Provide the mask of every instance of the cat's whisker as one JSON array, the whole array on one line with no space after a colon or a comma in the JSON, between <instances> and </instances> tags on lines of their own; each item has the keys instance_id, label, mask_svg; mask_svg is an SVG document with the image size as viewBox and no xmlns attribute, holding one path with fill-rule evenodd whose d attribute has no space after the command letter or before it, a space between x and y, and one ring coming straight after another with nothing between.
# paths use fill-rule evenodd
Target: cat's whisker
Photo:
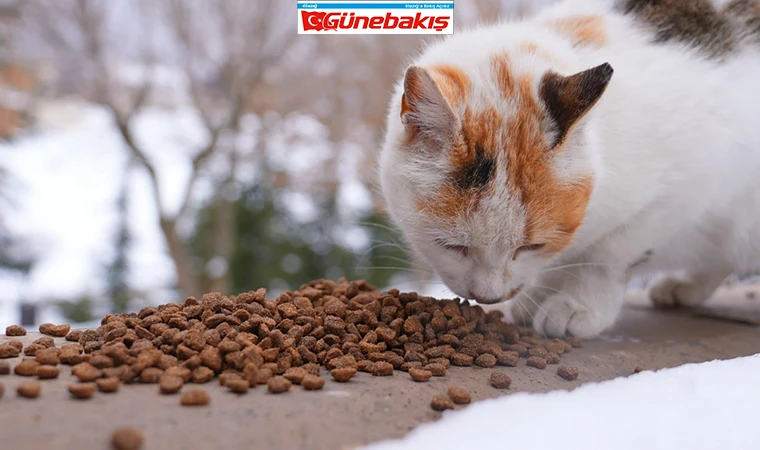
<instances>
[{"instance_id":1,"label":"cat's whisker","mask_svg":"<svg viewBox=\"0 0 760 450\"><path fill-rule=\"evenodd\" d=\"M588 262L584 263L576 263L563 265L555 267L551 267L546 269L541 270L539 273L543 273L552 271L557 270L570 268L575 267L593 266L600 267L611 267L611 264L603 263Z\"/></svg>"},{"instance_id":2,"label":"cat's whisker","mask_svg":"<svg viewBox=\"0 0 760 450\"><path fill-rule=\"evenodd\" d=\"M356 268L356 270L391 270L402 271L423 273L427 275L434 275L432 272L422 269L407 268L403 267L385 266L361 266Z\"/></svg>"},{"instance_id":3,"label":"cat's whisker","mask_svg":"<svg viewBox=\"0 0 760 450\"><path fill-rule=\"evenodd\" d=\"M550 320L553 324L559 328L558 324L551 316L545 308L539 303L534 300L527 292L523 292L523 293L538 309L539 310L545 314L548 320ZM535 319L535 315L531 315L532 319Z\"/></svg>"}]
</instances>

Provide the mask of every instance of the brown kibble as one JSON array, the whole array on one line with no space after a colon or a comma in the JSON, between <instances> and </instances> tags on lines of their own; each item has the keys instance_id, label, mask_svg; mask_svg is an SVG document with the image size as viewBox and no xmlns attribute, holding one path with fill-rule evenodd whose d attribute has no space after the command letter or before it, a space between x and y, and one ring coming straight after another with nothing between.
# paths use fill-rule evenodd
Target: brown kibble
<instances>
[{"instance_id":1,"label":"brown kibble","mask_svg":"<svg viewBox=\"0 0 760 450\"><path fill-rule=\"evenodd\" d=\"M184 392L181 397L180 404L183 406L204 406L210 404L210 397L208 393L204 390L200 388L191 388Z\"/></svg>"},{"instance_id":2,"label":"brown kibble","mask_svg":"<svg viewBox=\"0 0 760 450\"><path fill-rule=\"evenodd\" d=\"M545 359L546 359L548 353L545 348L539 347L533 347L535 348L531 348L528 352L528 355L532 357L539 357Z\"/></svg>"},{"instance_id":3,"label":"brown kibble","mask_svg":"<svg viewBox=\"0 0 760 450\"><path fill-rule=\"evenodd\" d=\"M0 398L2 398L3 394L4 394L5 388L3 384L1 382L0 384Z\"/></svg>"},{"instance_id":4,"label":"brown kibble","mask_svg":"<svg viewBox=\"0 0 760 450\"><path fill-rule=\"evenodd\" d=\"M451 363L458 366L471 366L474 360L472 356L467 355L463 353L455 353L451 358Z\"/></svg>"},{"instance_id":5,"label":"brown kibble","mask_svg":"<svg viewBox=\"0 0 760 450\"><path fill-rule=\"evenodd\" d=\"M247 393L250 387L248 381L241 379L233 379L228 381L225 385L229 390L235 393L239 394L243 394Z\"/></svg>"},{"instance_id":6,"label":"brown kibble","mask_svg":"<svg viewBox=\"0 0 760 450\"><path fill-rule=\"evenodd\" d=\"M338 382L347 382L357 373L357 368L353 367L344 367L340 368L334 369L330 371L331 376Z\"/></svg>"},{"instance_id":7,"label":"brown kibble","mask_svg":"<svg viewBox=\"0 0 760 450\"><path fill-rule=\"evenodd\" d=\"M384 361L378 361L373 364L370 373L374 376L393 376L394 368L392 364Z\"/></svg>"},{"instance_id":8,"label":"brown kibble","mask_svg":"<svg viewBox=\"0 0 760 450\"><path fill-rule=\"evenodd\" d=\"M53 324L49 323L41 324L39 328L40 333L51 336L58 337L65 337L69 333L70 329L70 325L66 324L57 326Z\"/></svg>"},{"instance_id":9,"label":"brown kibble","mask_svg":"<svg viewBox=\"0 0 760 450\"><path fill-rule=\"evenodd\" d=\"M168 375L164 373L159 382L159 389L162 394L173 394L177 392L182 388L184 384L184 379L176 375Z\"/></svg>"},{"instance_id":10,"label":"brown kibble","mask_svg":"<svg viewBox=\"0 0 760 450\"><path fill-rule=\"evenodd\" d=\"M638 366L636 367L635 367L633 372L634 374L638 374L639 373L648 370Z\"/></svg>"},{"instance_id":11,"label":"brown kibble","mask_svg":"<svg viewBox=\"0 0 760 450\"><path fill-rule=\"evenodd\" d=\"M578 368L573 366L566 366L565 365L557 367L557 374L562 378L568 381L572 381L578 378L579 372Z\"/></svg>"},{"instance_id":12,"label":"brown kibble","mask_svg":"<svg viewBox=\"0 0 760 450\"><path fill-rule=\"evenodd\" d=\"M174 366L169 368L164 371L162 378L165 376L177 376L182 379L184 383L190 381L192 374L191 370L185 367L178 366Z\"/></svg>"},{"instance_id":13,"label":"brown kibble","mask_svg":"<svg viewBox=\"0 0 760 450\"><path fill-rule=\"evenodd\" d=\"M103 375L102 371L93 366L87 362L83 362L72 367L72 374L77 377L80 382L90 382L102 377Z\"/></svg>"},{"instance_id":14,"label":"brown kibble","mask_svg":"<svg viewBox=\"0 0 760 450\"><path fill-rule=\"evenodd\" d=\"M85 383L71 384L68 387L69 392L74 398L81 399L87 399L91 398L94 394L96 390L97 386L94 382L89 382Z\"/></svg>"},{"instance_id":15,"label":"brown kibble","mask_svg":"<svg viewBox=\"0 0 760 450\"><path fill-rule=\"evenodd\" d=\"M425 366L424 365L424 370L430 371L433 376L437 377L441 377L445 376L447 369L443 364L437 363L431 363Z\"/></svg>"},{"instance_id":16,"label":"brown kibble","mask_svg":"<svg viewBox=\"0 0 760 450\"><path fill-rule=\"evenodd\" d=\"M16 344L13 343L17 341L5 342L7 343L0 344L0 358L13 358L19 356L23 347L22 343L21 348Z\"/></svg>"},{"instance_id":17,"label":"brown kibble","mask_svg":"<svg viewBox=\"0 0 760 450\"><path fill-rule=\"evenodd\" d=\"M581 339L574 336L568 336L564 338L564 341L571 345L573 349L574 348L579 348L583 347L583 342Z\"/></svg>"},{"instance_id":18,"label":"brown kibble","mask_svg":"<svg viewBox=\"0 0 760 450\"><path fill-rule=\"evenodd\" d=\"M215 375L214 371L207 367L202 366L198 367L192 371L192 382L197 384L201 384L206 383L212 380Z\"/></svg>"},{"instance_id":19,"label":"brown kibble","mask_svg":"<svg viewBox=\"0 0 760 450\"><path fill-rule=\"evenodd\" d=\"M139 379L141 383L150 384L154 384L159 382L163 374L162 370L154 367L150 367L143 370L140 374Z\"/></svg>"},{"instance_id":20,"label":"brown kibble","mask_svg":"<svg viewBox=\"0 0 760 450\"><path fill-rule=\"evenodd\" d=\"M308 374L304 376L300 384L307 390L319 390L323 388L325 381L322 377L312 374Z\"/></svg>"},{"instance_id":21,"label":"brown kibble","mask_svg":"<svg viewBox=\"0 0 760 450\"><path fill-rule=\"evenodd\" d=\"M432 399L431 404L431 409L438 411L442 411L455 408L455 406L451 399L447 395L443 394L438 394Z\"/></svg>"},{"instance_id":22,"label":"brown kibble","mask_svg":"<svg viewBox=\"0 0 760 450\"><path fill-rule=\"evenodd\" d=\"M15 366L14 371L15 374L21 376L35 376L40 365L37 361L30 359L23 359L22 362Z\"/></svg>"},{"instance_id":23,"label":"brown kibble","mask_svg":"<svg viewBox=\"0 0 760 450\"><path fill-rule=\"evenodd\" d=\"M300 367L294 367L287 369L283 375L286 378L294 384L301 384L303 379L308 373L306 370Z\"/></svg>"},{"instance_id":24,"label":"brown kibble","mask_svg":"<svg viewBox=\"0 0 760 450\"><path fill-rule=\"evenodd\" d=\"M492 372L490 378L490 383L494 388L501 389L508 389L511 384L511 378L506 374L502 372Z\"/></svg>"},{"instance_id":25,"label":"brown kibble","mask_svg":"<svg viewBox=\"0 0 760 450\"><path fill-rule=\"evenodd\" d=\"M37 352L35 356L35 360L42 365L46 365L55 366L59 364L60 360L58 355L59 349L54 348L50 349L45 349Z\"/></svg>"},{"instance_id":26,"label":"brown kibble","mask_svg":"<svg viewBox=\"0 0 760 450\"><path fill-rule=\"evenodd\" d=\"M257 384L267 384L270 379L274 376L274 372L269 368L262 368L257 371Z\"/></svg>"},{"instance_id":27,"label":"brown kibble","mask_svg":"<svg viewBox=\"0 0 760 450\"><path fill-rule=\"evenodd\" d=\"M408 371L412 379L417 382L427 382L431 378L433 374L430 370L412 368Z\"/></svg>"},{"instance_id":28,"label":"brown kibble","mask_svg":"<svg viewBox=\"0 0 760 450\"><path fill-rule=\"evenodd\" d=\"M101 378L96 380L95 382L98 388L101 392L108 393L112 393L118 391L120 384L120 380L115 377L110 377L106 378Z\"/></svg>"},{"instance_id":29,"label":"brown kibble","mask_svg":"<svg viewBox=\"0 0 760 450\"><path fill-rule=\"evenodd\" d=\"M60 373L60 368L55 366L47 365L42 365L37 368L36 376L41 379L53 379L58 377Z\"/></svg>"},{"instance_id":30,"label":"brown kibble","mask_svg":"<svg viewBox=\"0 0 760 450\"><path fill-rule=\"evenodd\" d=\"M456 386L450 386L447 391L448 395L455 404L469 404L471 401L471 395L468 390L462 387Z\"/></svg>"},{"instance_id":31,"label":"brown kibble","mask_svg":"<svg viewBox=\"0 0 760 450\"><path fill-rule=\"evenodd\" d=\"M139 450L142 446L144 439L142 434L138 429L131 427L123 427L113 431L111 442L114 450Z\"/></svg>"},{"instance_id":32,"label":"brown kibble","mask_svg":"<svg viewBox=\"0 0 760 450\"><path fill-rule=\"evenodd\" d=\"M10 364L6 361L0 361L0 375L7 375L11 373L11 368Z\"/></svg>"},{"instance_id":33,"label":"brown kibble","mask_svg":"<svg viewBox=\"0 0 760 450\"><path fill-rule=\"evenodd\" d=\"M21 336L25 336L27 333L26 329L18 325L11 325L6 328L6 336L12 337Z\"/></svg>"},{"instance_id":34,"label":"brown kibble","mask_svg":"<svg viewBox=\"0 0 760 450\"><path fill-rule=\"evenodd\" d=\"M561 358L559 354L548 352L545 358L548 364L557 364L560 362Z\"/></svg>"},{"instance_id":35,"label":"brown kibble","mask_svg":"<svg viewBox=\"0 0 760 450\"><path fill-rule=\"evenodd\" d=\"M281 376L274 376L267 381L267 384L269 392L275 394L283 393L288 391L293 384L287 379Z\"/></svg>"},{"instance_id":36,"label":"brown kibble","mask_svg":"<svg viewBox=\"0 0 760 450\"><path fill-rule=\"evenodd\" d=\"M23 383L17 387L17 394L22 397L27 398L37 398L41 392L42 384L36 380L31 382Z\"/></svg>"},{"instance_id":37,"label":"brown kibble","mask_svg":"<svg viewBox=\"0 0 760 450\"><path fill-rule=\"evenodd\" d=\"M475 360L475 364L481 367L488 368L494 367L497 363L497 359L494 355L487 353L478 356Z\"/></svg>"},{"instance_id":38,"label":"brown kibble","mask_svg":"<svg viewBox=\"0 0 760 450\"><path fill-rule=\"evenodd\" d=\"M65 336L65 340L67 341L74 342L79 342L84 332L84 330L72 330Z\"/></svg>"},{"instance_id":39,"label":"brown kibble","mask_svg":"<svg viewBox=\"0 0 760 450\"><path fill-rule=\"evenodd\" d=\"M544 369L547 365L547 361L543 358L536 356L531 356L531 357L527 359L526 364L528 366L534 367L540 369Z\"/></svg>"}]
</instances>

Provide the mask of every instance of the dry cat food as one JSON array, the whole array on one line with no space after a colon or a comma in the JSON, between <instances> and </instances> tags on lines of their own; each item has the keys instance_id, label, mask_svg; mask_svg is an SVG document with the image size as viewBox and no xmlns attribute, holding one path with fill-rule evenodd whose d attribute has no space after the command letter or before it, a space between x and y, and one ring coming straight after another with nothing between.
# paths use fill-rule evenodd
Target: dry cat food
<instances>
[{"instance_id":1,"label":"dry cat food","mask_svg":"<svg viewBox=\"0 0 760 450\"><path fill-rule=\"evenodd\" d=\"M49 323L41 324L39 328L40 333L51 336L58 337L65 337L69 333L70 329L70 325L66 324L60 325L56 325Z\"/></svg>"},{"instance_id":2,"label":"dry cat food","mask_svg":"<svg viewBox=\"0 0 760 450\"><path fill-rule=\"evenodd\" d=\"M0 361L0 375L7 375L11 373L11 368L10 364L6 361Z\"/></svg>"},{"instance_id":3,"label":"dry cat food","mask_svg":"<svg viewBox=\"0 0 760 450\"><path fill-rule=\"evenodd\" d=\"M534 367L540 369L545 369L547 365L547 363L546 359L536 356L532 356L527 359L526 364L528 366Z\"/></svg>"},{"instance_id":4,"label":"dry cat food","mask_svg":"<svg viewBox=\"0 0 760 450\"><path fill-rule=\"evenodd\" d=\"M447 394L455 404L469 404L471 401L471 395L468 390L462 387L454 386L448 388Z\"/></svg>"},{"instance_id":5,"label":"dry cat food","mask_svg":"<svg viewBox=\"0 0 760 450\"><path fill-rule=\"evenodd\" d=\"M68 387L69 392L74 398L81 399L87 399L91 398L94 394L97 387L96 383L92 382L85 383L71 384Z\"/></svg>"},{"instance_id":6,"label":"dry cat food","mask_svg":"<svg viewBox=\"0 0 760 450\"><path fill-rule=\"evenodd\" d=\"M1 382L0 384L0 398L2 398L5 389L3 384Z\"/></svg>"},{"instance_id":7,"label":"dry cat food","mask_svg":"<svg viewBox=\"0 0 760 450\"><path fill-rule=\"evenodd\" d=\"M342 368L337 368L330 371L331 376L338 382L347 382L356 374L357 370L355 367L344 367Z\"/></svg>"},{"instance_id":8,"label":"dry cat food","mask_svg":"<svg viewBox=\"0 0 760 450\"><path fill-rule=\"evenodd\" d=\"M20 336L25 336L27 333L26 329L18 325L11 325L6 328L6 336L11 336L15 337Z\"/></svg>"},{"instance_id":9,"label":"dry cat food","mask_svg":"<svg viewBox=\"0 0 760 450\"><path fill-rule=\"evenodd\" d=\"M180 401L181 405L186 406L204 406L210 404L210 397L208 393L204 390L200 388L191 388L184 392L181 397Z\"/></svg>"},{"instance_id":10,"label":"dry cat food","mask_svg":"<svg viewBox=\"0 0 760 450\"><path fill-rule=\"evenodd\" d=\"M432 399L431 404L431 408L437 411L443 411L449 409L454 409L455 405L449 397L448 395L444 394L438 394Z\"/></svg>"},{"instance_id":11,"label":"dry cat food","mask_svg":"<svg viewBox=\"0 0 760 450\"><path fill-rule=\"evenodd\" d=\"M322 377L315 375L311 374L307 374L302 380L301 385L307 390L319 390L324 387L325 381Z\"/></svg>"},{"instance_id":12,"label":"dry cat food","mask_svg":"<svg viewBox=\"0 0 760 450\"><path fill-rule=\"evenodd\" d=\"M636 374L637 374L646 370L647 369L645 369L641 367L637 366L636 368L635 366L633 373Z\"/></svg>"},{"instance_id":13,"label":"dry cat food","mask_svg":"<svg viewBox=\"0 0 760 450\"><path fill-rule=\"evenodd\" d=\"M111 441L112 443L112 447L116 450L137 450L141 448L144 440L142 433L138 429L131 427L122 427L113 432Z\"/></svg>"},{"instance_id":14,"label":"dry cat food","mask_svg":"<svg viewBox=\"0 0 760 450\"><path fill-rule=\"evenodd\" d=\"M13 358L19 356L23 348L23 344L19 342L20 346L14 343L18 341L13 341L0 344L0 358Z\"/></svg>"},{"instance_id":15,"label":"dry cat food","mask_svg":"<svg viewBox=\"0 0 760 450\"><path fill-rule=\"evenodd\" d=\"M562 378L568 381L572 381L578 378L579 372L579 368L572 366L559 366L557 369L557 374Z\"/></svg>"},{"instance_id":16,"label":"dry cat food","mask_svg":"<svg viewBox=\"0 0 760 450\"><path fill-rule=\"evenodd\" d=\"M277 394L287 392L290 388L292 384L289 380L281 376L274 376L267 381L267 385L270 393Z\"/></svg>"},{"instance_id":17,"label":"dry cat food","mask_svg":"<svg viewBox=\"0 0 760 450\"><path fill-rule=\"evenodd\" d=\"M414 368L410 368L408 372L413 380L419 382L427 382L431 378L433 374L430 370Z\"/></svg>"},{"instance_id":18,"label":"dry cat food","mask_svg":"<svg viewBox=\"0 0 760 450\"><path fill-rule=\"evenodd\" d=\"M511 378L506 374L502 372L492 372L490 378L490 383L494 388L501 389L508 389L511 384Z\"/></svg>"},{"instance_id":19,"label":"dry cat food","mask_svg":"<svg viewBox=\"0 0 760 450\"><path fill-rule=\"evenodd\" d=\"M42 386L40 382L36 381L24 383L17 387L17 392L19 396L27 398L37 398L41 392Z\"/></svg>"},{"instance_id":20,"label":"dry cat food","mask_svg":"<svg viewBox=\"0 0 760 450\"><path fill-rule=\"evenodd\" d=\"M322 389L326 381L320 375L323 368L330 371L335 381L349 380L358 370L377 376L392 376L398 370L407 371L414 380L423 381L445 375L450 366L516 366L519 359L541 355L557 362L561 355L582 344L578 339L548 340L539 338L534 331L503 322L503 315L496 311L486 313L482 308L461 300L441 300L396 290L380 291L363 281L350 282L343 279L337 281L317 280L268 299L265 288L228 297L217 293L204 294L200 299L189 297L183 302L143 308L139 313L108 314L96 329L71 331L68 325L44 324L39 330L48 334L24 348L20 341L0 344L0 355L17 356L23 351L27 357L13 369L20 375L45 377L56 369L40 368L62 364L72 366L71 373L82 383L96 383L97 389L114 393L122 383L158 383L159 393L176 393L187 383L206 383L218 377L220 384L239 394L264 383L272 393L287 392L295 383L307 390ZM189 389L182 397L182 404L207 404L208 394ZM65 336L67 343L58 348L51 336ZM207 400L196 403L195 397Z\"/></svg>"},{"instance_id":21,"label":"dry cat food","mask_svg":"<svg viewBox=\"0 0 760 450\"><path fill-rule=\"evenodd\" d=\"M98 389L102 392L107 393L112 393L118 391L120 386L120 382L118 378L114 377L108 378L101 378L96 380L96 384Z\"/></svg>"},{"instance_id":22,"label":"dry cat food","mask_svg":"<svg viewBox=\"0 0 760 450\"><path fill-rule=\"evenodd\" d=\"M58 377L60 373L60 368L55 366L47 365L42 365L37 368L36 374L39 379L53 379Z\"/></svg>"}]
</instances>

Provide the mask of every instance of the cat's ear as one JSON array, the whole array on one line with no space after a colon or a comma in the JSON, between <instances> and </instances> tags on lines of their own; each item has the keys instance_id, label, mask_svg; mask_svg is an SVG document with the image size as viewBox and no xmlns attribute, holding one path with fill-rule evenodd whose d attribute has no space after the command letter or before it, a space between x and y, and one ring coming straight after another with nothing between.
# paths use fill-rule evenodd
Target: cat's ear
<instances>
[{"instance_id":1,"label":"cat's ear","mask_svg":"<svg viewBox=\"0 0 760 450\"><path fill-rule=\"evenodd\" d=\"M458 119L436 82L426 69L416 66L410 66L406 71L404 79L404 92L402 96L400 113L402 122L410 133L438 141L445 141L451 138L458 125Z\"/></svg>"},{"instance_id":2,"label":"cat's ear","mask_svg":"<svg viewBox=\"0 0 760 450\"><path fill-rule=\"evenodd\" d=\"M613 75L613 67L606 63L591 69L569 76L563 76L553 72L549 72L542 78L539 90L540 97L550 117L551 127L554 132L552 147L555 147L563 142L572 127L579 122L598 101L606 89Z\"/></svg>"}]
</instances>

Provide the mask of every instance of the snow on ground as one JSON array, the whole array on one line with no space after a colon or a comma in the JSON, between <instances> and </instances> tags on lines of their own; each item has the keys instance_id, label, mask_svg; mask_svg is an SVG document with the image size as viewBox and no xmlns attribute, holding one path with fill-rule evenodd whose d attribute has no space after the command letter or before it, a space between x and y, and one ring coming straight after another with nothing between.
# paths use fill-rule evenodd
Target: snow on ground
<instances>
[{"instance_id":1,"label":"snow on ground","mask_svg":"<svg viewBox=\"0 0 760 450\"><path fill-rule=\"evenodd\" d=\"M518 393L497 399L479 402L459 411L445 413L438 422L421 426L401 440L383 442L367 447L367 450L468 449L503 448L527 450L532 449L634 450L713 449L725 448L735 450L760 448L760 432L755 415L760 399L760 391L757 387L757 375L760 371L760 355L724 361L715 361L638 374L605 382L585 385L571 392L557 391L544 394Z\"/></svg>"}]
</instances>

